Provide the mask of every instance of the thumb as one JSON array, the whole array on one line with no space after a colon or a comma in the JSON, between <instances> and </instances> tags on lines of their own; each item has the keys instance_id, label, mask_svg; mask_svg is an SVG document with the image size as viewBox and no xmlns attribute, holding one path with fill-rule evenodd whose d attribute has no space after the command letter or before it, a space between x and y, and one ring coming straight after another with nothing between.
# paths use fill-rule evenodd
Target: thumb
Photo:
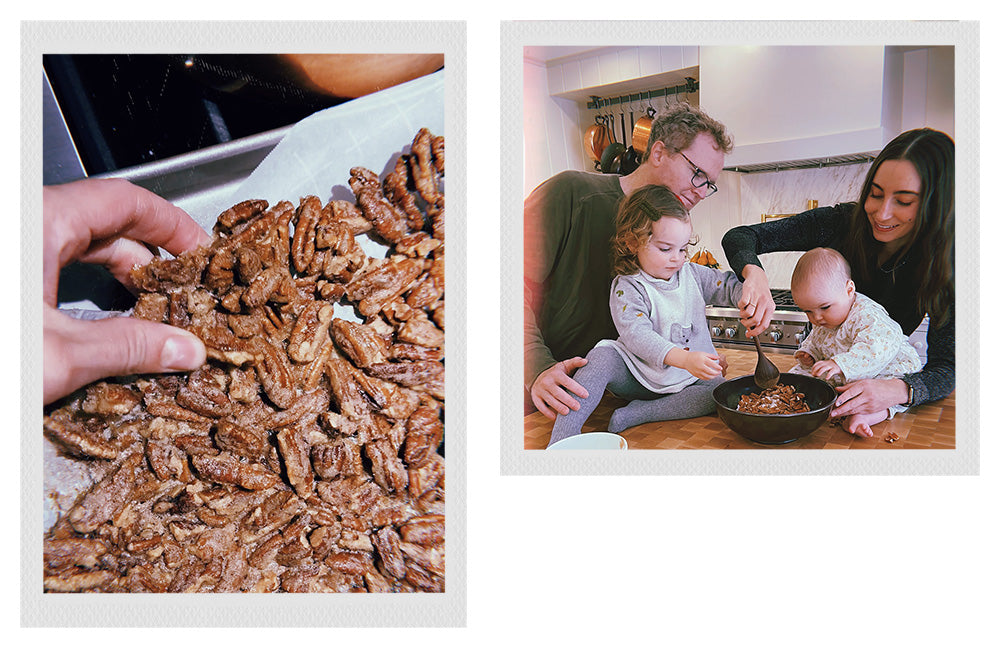
<instances>
[{"instance_id":1,"label":"thumb","mask_svg":"<svg viewBox=\"0 0 1000 648\"><path fill-rule=\"evenodd\" d=\"M46 313L44 325L44 399L48 403L98 379L113 376L193 370L204 364L206 357L205 345L193 333L164 324L130 317L114 317L101 320L77 320L53 309Z\"/></svg>"}]
</instances>

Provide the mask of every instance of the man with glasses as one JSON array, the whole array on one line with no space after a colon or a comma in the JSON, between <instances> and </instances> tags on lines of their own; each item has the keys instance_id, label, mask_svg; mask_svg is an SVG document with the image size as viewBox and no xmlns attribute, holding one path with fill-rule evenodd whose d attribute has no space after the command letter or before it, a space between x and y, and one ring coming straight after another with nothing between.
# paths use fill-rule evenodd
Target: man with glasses
<instances>
[{"instance_id":1,"label":"man with glasses","mask_svg":"<svg viewBox=\"0 0 1000 648\"><path fill-rule=\"evenodd\" d=\"M614 218L620 200L637 189L652 183L668 187L688 210L713 193L727 153L732 151L732 141L723 124L685 103L672 106L652 123L648 148L639 167L627 176L566 170L540 184L524 203L525 274L524 287L526 412L532 406L551 419L579 407L575 396L586 397L586 392L571 376L585 361L584 357L600 339L615 339L618 335L609 313L608 292L612 278L609 243L614 230Z\"/></svg>"}]
</instances>

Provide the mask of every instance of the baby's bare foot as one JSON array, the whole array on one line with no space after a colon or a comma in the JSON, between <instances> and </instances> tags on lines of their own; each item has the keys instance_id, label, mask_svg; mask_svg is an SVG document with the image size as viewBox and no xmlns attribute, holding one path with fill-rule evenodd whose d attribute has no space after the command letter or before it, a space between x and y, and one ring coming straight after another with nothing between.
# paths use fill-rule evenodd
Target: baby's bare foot
<instances>
[{"instance_id":1,"label":"baby's bare foot","mask_svg":"<svg viewBox=\"0 0 1000 648\"><path fill-rule=\"evenodd\" d=\"M886 410L881 412L869 414L859 414L848 416L841 421L842 427L851 434L862 437L872 437L873 433L871 426L887 419L888 415L888 411Z\"/></svg>"}]
</instances>

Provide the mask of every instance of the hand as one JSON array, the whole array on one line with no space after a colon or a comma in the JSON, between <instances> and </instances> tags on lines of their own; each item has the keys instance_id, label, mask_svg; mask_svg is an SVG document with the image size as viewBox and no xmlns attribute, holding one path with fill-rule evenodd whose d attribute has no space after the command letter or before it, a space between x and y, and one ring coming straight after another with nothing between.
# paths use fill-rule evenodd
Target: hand
<instances>
[{"instance_id":1,"label":"hand","mask_svg":"<svg viewBox=\"0 0 1000 648\"><path fill-rule=\"evenodd\" d=\"M723 377L725 377L727 373L728 367L728 361L725 355L721 354L716 351L719 359L719 363L721 367L721 372Z\"/></svg>"},{"instance_id":2,"label":"hand","mask_svg":"<svg viewBox=\"0 0 1000 648\"><path fill-rule=\"evenodd\" d=\"M536 408L549 419L554 420L557 414L566 415L571 410L579 410L581 404L571 394L586 399L589 395L585 388L570 377L575 370L587 364L587 359L579 357L575 357L557 363L538 375L531 387L531 398Z\"/></svg>"},{"instance_id":3,"label":"hand","mask_svg":"<svg viewBox=\"0 0 1000 648\"><path fill-rule=\"evenodd\" d=\"M811 375L824 380L831 380L838 375L843 376L842 371L837 363L832 360L823 360L814 363L812 366Z\"/></svg>"},{"instance_id":4,"label":"hand","mask_svg":"<svg viewBox=\"0 0 1000 648\"><path fill-rule=\"evenodd\" d=\"M830 412L831 417L836 417L860 414L871 414L886 410L890 407L907 402L909 396L906 383L900 379L868 379L856 381L835 388L839 393L834 405L834 409Z\"/></svg>"},{"instance_id":5,"label":"hand","mask_svg":"<svg viewBox=\"0 0 1000 648\"><path fill-rule=\"evenodd\" d=\"M680 351L686 355L681 358L680 364L676 365L686 370L699 379L707 380L722 375L723 371L719 356L715 354L697 351L685 351L675 348L670 351L669 356L676 351Z\"/></svg>"},{"instance_id":6,"label":"hand","mask_svg":"<svg viewBox=\"0 0 1000 648\"><path fill-rule=\"evenodd\" d=\"M741 296L737 303L740 310L740 320L746 329L748 337L753 337L767 330L776 307L769 286L767 276L761 268L755 265L749 264L743 270L744 279Z\"/></svg>"},{"instance_id":7,"label":"hand","mask_svg":"<svg viewBox=\"0 0 1000 648\"><path fill-rule=\"evenodd\" d=\"M815 359L808 353L800 350L795 352L794 357L798 362L801 366L807 369L813 366Z\"/></svg>"},{"instance_id":8,"label":"hand","mask_svg":"<svg viewBox=\"0 0 1000 648\"><path fill-rule=\"evenodd\" d=\"M211 237L182 210L152 193L123 180L84 180L67 184L43 188L43 359L44 403L48 404L91 382L109 376L195 369L206 361L204 344L191 333L165 324L130 318L115 317L99 320L78 320L59 311L57 306L59 270L73 261L102 264L129 289L134 288L128 273L134 266L148 263L154 256L145 243L160 247L175 255L210 242Z\"/></svg>"}]
</instances>

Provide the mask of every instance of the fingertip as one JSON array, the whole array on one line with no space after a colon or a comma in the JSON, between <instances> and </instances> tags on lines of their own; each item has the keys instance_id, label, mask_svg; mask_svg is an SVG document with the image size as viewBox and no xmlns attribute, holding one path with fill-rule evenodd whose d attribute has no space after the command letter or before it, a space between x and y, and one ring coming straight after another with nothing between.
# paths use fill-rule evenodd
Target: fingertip
<instances>
[{"instance_id":1,"label":"fingertip","mask_svg":"<svg viewBox=\"0 0 1000 648\"><path fill-rule=\"evenodd\" d=\"M179 331L165 340L161 349L160 360L164 371L189 371L197 368L205 363L207 355L203 342L196 336L185 331Z\"/></svg>"}]
</instances>

